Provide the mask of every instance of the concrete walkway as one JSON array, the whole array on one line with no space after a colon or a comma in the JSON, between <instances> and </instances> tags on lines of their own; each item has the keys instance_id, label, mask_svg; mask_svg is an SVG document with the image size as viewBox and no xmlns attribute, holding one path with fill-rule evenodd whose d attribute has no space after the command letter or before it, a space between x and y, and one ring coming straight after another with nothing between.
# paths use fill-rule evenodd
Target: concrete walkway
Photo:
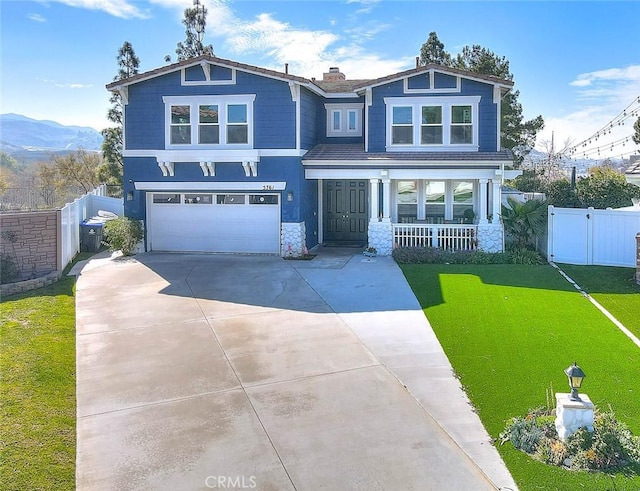
<instances>
[{"instance_id":1,"label":"concrete walkway","mask_svg":"<svg viewBox=\"0 0 640 491\"><path fill-rule=\"evenodd\" d=\"M333 251L309 261L287 261L274 257L150 253L116 260L95 258L83 268L77 284L77 395L78 401L77 488L81 490L138 489L208 489L311 490L392 489L439 490L515 488L514 483L453 375L450 365L397 265L389 258L366 259L350 252Z\"/></svg>"}]
</instances>

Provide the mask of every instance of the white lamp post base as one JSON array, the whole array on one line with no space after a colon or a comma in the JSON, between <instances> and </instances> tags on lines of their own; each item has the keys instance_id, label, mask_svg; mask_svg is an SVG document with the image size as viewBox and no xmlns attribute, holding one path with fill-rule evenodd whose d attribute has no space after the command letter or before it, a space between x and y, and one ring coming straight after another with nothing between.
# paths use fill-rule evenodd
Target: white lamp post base
<instances>
[{"instance_id":1,"label":"white lamp post base","mask_svg":"<svg viewBox=\"0 0 640 491\"><path fill-rule=\"evenodd\" d=\"M571 394L567 393L556 393L556 413L555 426L560 439L564 442L571 435L582 427L586 427L588 431L593 432L594 410L594 405L586 394L582 393L578 402L570 399Z\"/></svg>"}]
</instances>

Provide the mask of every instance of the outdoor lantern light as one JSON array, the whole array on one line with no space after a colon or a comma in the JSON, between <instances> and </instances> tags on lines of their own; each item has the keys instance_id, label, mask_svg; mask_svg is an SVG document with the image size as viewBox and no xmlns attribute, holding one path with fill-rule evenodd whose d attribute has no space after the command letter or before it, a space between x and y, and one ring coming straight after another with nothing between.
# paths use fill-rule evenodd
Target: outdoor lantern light
<instances>
[{"instance_id":1,"label":"outdoor lantern light","mask_svg":"<svg viewBox=\"0 0 640 491\"><path fill-rule=\"evenodd\" d=\"M289 202L293 201L294 194L292 193L294 192L289 191L287 194L287 201Z\"/></svg>"},{"instance_id":2,"label":"outdoor lantern light","mask_svg":"<svg viewBox=\"0 0 640 491\"><path fill-rule=\"evenodd\" d=\"M571 393L570 400L577 401L581 400L578 394L578 390L581 386L582 382L586 375L580 367L574 361L574 364L566 369L565 368L565 373L569 380L569 384L571 389Z\"/></svg>"}]
</instances>

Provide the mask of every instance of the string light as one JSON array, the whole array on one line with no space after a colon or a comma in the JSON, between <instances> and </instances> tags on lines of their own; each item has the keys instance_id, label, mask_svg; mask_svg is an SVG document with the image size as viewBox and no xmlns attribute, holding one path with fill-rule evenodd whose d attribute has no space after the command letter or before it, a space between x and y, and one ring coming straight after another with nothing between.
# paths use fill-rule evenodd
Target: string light
<instances>
[{"instance_id":1,"label":"string light","mask_svg":"<svg viewBox=\"0 0 640 491\"><path fill-rule=\"evenodd\" d=\"M603 139L614 130L620 127L625 126L625 122L632 118L634 123L640 115L640 96L637 96L631 103L610 121L590 137L567 149L565 153L573 159L581 158L596 158L600 157L601 153L610 152L614 153L616 149L623 150L620 154L621 157L632 155L637 151L633 149L635 145L630 134L614 141L604 142L600 142L601 137ZM630 151L625 151L623 147L627 148L631 147Z\"/></svg>"}]
</instances>

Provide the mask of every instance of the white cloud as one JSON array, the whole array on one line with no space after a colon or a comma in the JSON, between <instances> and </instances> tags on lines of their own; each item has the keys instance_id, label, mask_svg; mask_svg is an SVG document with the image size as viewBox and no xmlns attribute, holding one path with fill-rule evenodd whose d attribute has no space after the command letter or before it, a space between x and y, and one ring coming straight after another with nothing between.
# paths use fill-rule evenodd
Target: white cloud
<instances>
[{"instance_id":1,"label":"white cloud","mask_svg":"<svg viewBox=\"0 0 640 491\"><path fill-rule=\"evenodd\" d=\"M54 80L46 79L42 79L44 83L52 85L58 88L75 89L85 89L92 88L93 84L70 83L61 83Z\"/></svg>"},{"instance_id":2,"label":"white cloud","mask_svg":"<svg viewBox=\"0 0 640 491\"><path fill-rule=\"evenodd\" d=\"M219 0L207 3L208 19L215 19L215 24L208 22L208 26L214 26L208 32L209 36L222 40L222 48L234 55L257 55L262 58L261 65L277 70L283 71L285 62L289 64L290 73L310 78L315 77L319 78L331 66L339 66L342 72L352 79L363 78L373 78L405 69L411 65L412 60L386 60L374 54L363 55L362 43L388 27L383 24L373 24L356 29L345 31L342 35L326 30L310 30L296 27L275 18L272 14L263 13L250 20L239 19L227 4Z\"/></svg>"},{"instance_id":3,"label":"white cloud","mask_svg":"<svg viewBox=\"0 0 640 491\"><path fill-rule=\"evenodd\" d=\"M113 16L126 19L131 18L147 18L148 15L130 2L126 0L52 0L72 7L103 11Z\"/></svg>"},{"instance_id":4,"label":"white cloud","mask_svg":"<svg viewBox=\"0 0 640 491\"><path fill-rule=\"evenodd\" d=\"M28 17L31 20L37 22L42 23L46 22L46 17L45 19L42 15L33 13L34 14L29 14Z\"/></svg>"},{"instance_id":5,"label":"white cloud","mask_svg":"<svg viewBox=\"0 0 640 491\"><path fill-rule=\"evenodd\" d=\"M561 143L570 138L575 146L587 139L587 145L578 147L579 152L601 147L601 158L618 155L629 149L620 146L604 151L607 144L628 137L632 132L632 125L635 120L627 119L624 125L616 125L605 134L598 135L598 139L589 139L607 125L632 103L640 100L640 65L632 65L622 68L613 68L580 74L568 85L575 87L576 109L564 116L552 118L545 118L545 129L540 135L538 141L549 140L553 131L556 143ZM638 109L640 101L632 107Z\"/></svg>"}]
</instances>

